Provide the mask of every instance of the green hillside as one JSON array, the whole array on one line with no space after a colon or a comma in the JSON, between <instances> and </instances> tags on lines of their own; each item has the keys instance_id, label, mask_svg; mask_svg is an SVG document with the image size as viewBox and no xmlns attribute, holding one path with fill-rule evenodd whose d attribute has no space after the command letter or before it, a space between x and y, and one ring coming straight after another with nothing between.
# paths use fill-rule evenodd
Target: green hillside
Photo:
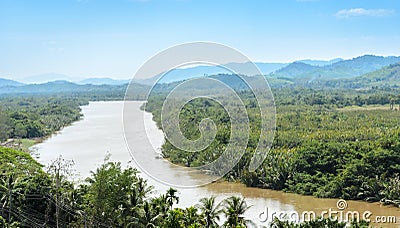
<instances>
[{"instance_id":1,"label":"green hillside","mask_svg":"<svg viewBox=\"0 0 400 228\"><path fill-rule=\"evenodd\" d=\"M323 81L335 79L349 79L357 77L380 69L387 66L400 62L400 57L386 57L370 55L366 55L348 60L339 61L330 65L322 66L314 66L300 62L296 62L289 65L267 76L272 78L283 79L296 82L302 84L307 84L312 83L315 81Z\"/></svg>"},{"instance_id":2,"label":"green hillside","mask_svg":"<svg viewBox=\"0 0 400 228\"><path fill-rule=\"evenodd\" d=\"M338 87L345 88L362 89L390 87L391 88L400 88L400 62L380 69L355 78L349 79L339 79L327 81L323 82L324 83L319 82L315 82L314 84L319 83L325 87Z\"/></svg>"},{"instance_id":3,"label":"green hillside","mask_svg":"<svg viewBox=\"0 0 400 228\"><path fill-rule=\"evenodd\" d=\"M317 70L321 68L322 67L314 66L300 62L294 62L283 68L277 71L273 74L274 76L275 74L276 78L288 79L293 79L303 77L307 75L311 72L317 71Z\"/></svg>"}]
</instances>

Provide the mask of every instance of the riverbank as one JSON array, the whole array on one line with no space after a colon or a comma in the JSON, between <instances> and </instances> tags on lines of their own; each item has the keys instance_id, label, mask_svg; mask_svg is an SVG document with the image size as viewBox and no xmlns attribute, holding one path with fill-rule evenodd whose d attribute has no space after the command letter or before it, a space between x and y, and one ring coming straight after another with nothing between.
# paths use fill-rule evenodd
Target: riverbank
<instances>
[{"instance_id":1,"label":"riverbank","mask_svg":"<svg viewBox=\"0 0 400 228\"><path fill-rule=\"evenodd\" d=\"M0 146L23 151L28 152L29 152L29 148L36 144L41 142L45 139L41 138L29 139L16 139L10 138L12 139L9 139L5 142L1 143Z\"/></svg>"}]
</instances>

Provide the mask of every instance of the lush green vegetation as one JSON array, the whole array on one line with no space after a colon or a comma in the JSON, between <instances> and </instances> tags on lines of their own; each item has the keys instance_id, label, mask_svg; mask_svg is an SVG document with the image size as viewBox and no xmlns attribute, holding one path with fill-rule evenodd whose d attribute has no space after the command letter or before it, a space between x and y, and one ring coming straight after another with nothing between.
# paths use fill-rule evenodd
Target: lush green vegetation
<instances>
[{"instance_id":1,"label":"lush green vegetation","mask_svg":"<svg viewBox=\"0 0 400 228\"><path fill-rule=\"evenodd\" d=\"M273 227L278 228L313 228L320 227L339 228L346 228L344 227L353 228L365 228L369 227L369 223L364 221L356 222L352 222L349 227L349 225L343 222L340 222L336 220L328 218L319 218L314 220L301 222L302 223L296 223L288 221L282 221L278 219L275 219L272 224L273 224Z\"/></svg>"},{"instance_id":2,"label":"lush green vegetation","mask_svg":"<svg viewBox=\"0 0 400 228\"><path fill-rule=\"evenodd\" d=\"M397 106L400 100L397 91L392 89L356 91L332 90L318 90L299 88L292 89L274 89L277 107L277 127L273 146L262 166L254 172L249 172L247 167L257 145L259 133L259 112L252 96L246 92L239 92L247 108L250 121L250 135L246 152L236 167L225 177L229 180L240 181L250 186L280 190L321 197L329 197L375 201L400 205L400 127L400 113ZM203 118L212 118L219 130L212 144L204 150L194 153L177 149L167 141L162 147L164 156L173 162L191 166L199 166L215 160L224 150L229 142L230 132L230 123L228 114L215 102L202 99L194 100L186 104L180 115L180 127L184 135L191 139L199 138L198 125ZM156 121L160 124L160 112L164 96L155 95L150 98L145 108L153 113ZM367 108L362 109L352 108L362 106Z\"/></svg>"},{"instance_id":3,"label":"lush green vegetation","mask_svg":"<svg viewBox=\"0 0 400 228\"><path fill-rule=\"evenodd\" d=\"M81 115L79 106L87 104L87 100L76 98L44 97L4 97L0 98L1 107L0 112L0 138L0 142L10 138L19 139L26 139L39 138L50 134L75 121L80 119Z\"/></svg>"},{"instance_id":4,"label":"lush green vegetation","mask_svg":"<svg viewBox=\"0 0 400 228\"><path fill-rule=\"evenodd\" d=\"M145 180L138 176L138 171L133 168L122 169L119 163L105 161L83 184L77 185L68 181L70 163L60 158L54 161L47 172L42 171L42 167L26 153L7 148L0 147L0 176L1 222L5 224L12 224L16 227L218 227L221 223L228 227L244 227L248 221L242 216L248 208L244 199L237 197L231 197L219 203L216 202L214 197L200 199L199 204L186 208L175 207L179 200L178 192L174 189L170 189L164 194L157 196L152 193L152 188Z\"/></svg>"},{"instance_id":5,"label":"lush green vegetation","mask_svg":"<svg viewBox=\"0 0 400 228\"><path fill-rule=\"evenodd\" d=\"M71 163L60 157L51 164L45 172L39 164L26 153L8 148L0 147L0 203L1 207L0 222L0 227L167 227L171 228L204 227L246 227L254 223L243 217L249 206L243 198L233 196L217 202L215 197L203 198L195 205L185 208L181 208L176 205L180 199L176 190L171 188L164 194L156 195L152 191L153 187L148 185L146 181L139 176L139 172L133 168L122 169L120 163L110 162L106 158L103 164L95 170L92 174L84 183L78 184L68 181L71 174ZM279 225L279 227L294 227L286 225ZM287 224L283 221L278 224Z\"/></svg>"}]
</instances>

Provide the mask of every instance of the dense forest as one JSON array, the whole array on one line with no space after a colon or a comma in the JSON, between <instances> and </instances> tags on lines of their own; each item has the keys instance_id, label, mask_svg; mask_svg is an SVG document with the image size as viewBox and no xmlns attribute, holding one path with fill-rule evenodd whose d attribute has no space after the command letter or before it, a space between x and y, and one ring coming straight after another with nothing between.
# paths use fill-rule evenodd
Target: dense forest
<instances>
[{"instance_id":1,"label":"dense forest","mask_svg":"<svg viewBox=\"0 0 400 228\"><path fill-rule=\"evenodd\" d=\"M259 140L260 120L259 110L251 93L247 91L238 91L246 106L250 122L250 133L246 151L239 163L226 175L226 179L232 181L240 181L249 186L279 190L320 197L340 198L373 201L380 201L386 204L400 205L400 108L400 96L396 89L345 90L333 89L316 90L298 87L291 89L280 88L273 89L277 110L276 131L273 145L262 166L254 172L248 172L248 165ZM177 149L168 140L163 146L163 156L173 162L194 167L206 164L220 156L229 142L230 124L228 113L216 102L200 98L191 101L185 105L180 114L180 126L184 136L193 140L201 136L198 126L203 118L212 118L218 129L215 139L208 148L194 153ZM152 94L145 108L154 114L155 121L160 124L160 111L166 95Z\"/></svg>"},{"instance_id":2,"label":"dense forest","mask_svg":"<svg viewBox=\"0 0 400 228\"><path fill-rule=\"evenodd\" d=\"M0 100L1 105L0 112L0 128L2 129L0 132L0 142L10 138L17 139L28 139L44 137L49 135L65 126L70 124L75 121L79 120L81 116L80 109L80 105L84 105L87 104L87 100L75 98L31 97L1 97Z\"/></svg>"}]
</instances>

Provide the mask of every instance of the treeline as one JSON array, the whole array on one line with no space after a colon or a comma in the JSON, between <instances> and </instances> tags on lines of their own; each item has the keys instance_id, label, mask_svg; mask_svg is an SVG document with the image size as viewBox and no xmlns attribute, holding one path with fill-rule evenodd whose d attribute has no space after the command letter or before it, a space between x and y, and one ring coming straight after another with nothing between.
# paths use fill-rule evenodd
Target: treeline
<instances>
[{"instance_id":1,"label":"treeline","mask_svg":"<svg viewBox=\"0 0 400 228\"><path fill-rule=\"evenodd\" d=\"M10 97L1 97L0 102L1 106L0 111L0 142L12 138L36 138L46 136L77 120L81 117L80 106L88 104L88 100L77 98L62 98L41 96L31 97L22 97L12 96Z\"/></svg>"},{"instance_id":2,"label":"treeline","mask_svg":"<svg viewBox=\"0 0 400 228\"><path fill-rule=\"evenodd\" d=\"M249 186L279 190L314 196L375 201L380 201L387 204L400 205L400 112L394 110L393 99L398 99L398 90L370 91L314 90L301 88L273 90L277 108L276 132L273 145L264 162L255 172L248 172L248 166L257 146L260 133L260 114L254 97L246 91L238 92L246 106L250 122L250 133L246 151L239 163L226 176L227 180L240 181ZM188 166L198 166L210 163L220 156L229 143L230 131L229 115L218 103L200 98L187 103L180 114L180 129L187 138L196 139L201 135L198 126L204 118L213 119L218 129L215 139L207 149L194 153L177 149L167 140L162 148L163 155L171 161ZM160 125L160 112L164 97L154 94L148 101L146 108L154 114L155 121Z\"/></svg>"},{"instance_id":3,"label":"treeline","mask_svg":"<svg viewBox=\"0 0 400 228\"><path fill-rule=\"evenodd\" d=\"M139 227L193 228L198 227L254 227L254 223L243 216L249 207L243 198L234 196L225 199L219 202L212 196L200 199L198 204L185 208L176 206L180 199L177 190L171 188L161 195L156 195L153 191L153 187L147 184L146 180L142 179L136 169L130 167L122 168L120 163L110 162L105 159L103 164L96 169L84 182L79 184L70 181L72 174L72 163L61 158L55 159L45 172L43 166L30 157L27 153L7 148L0 147L0 203L1 207L0 222L0 227ZM342 223L325 219L320 221L306 222L305 224L316 224L308 227L322 227L317 224L335 224L337 225L327 227L344 227ZM296 227L287 222L275 220L276 227ZM367 227L368 224L360 223L355 223L356 227Z\"/></svg>"},{"instance_id":4,"label":"treeline","mask_svg":"<svg viewBox=\"0 0 400 228\"><path fill-rule=\"evenodd\" d=\"M400 95L399 90L390 88L380 89L376 87L366 90L331 89L313 89L302 87L295 87L291 88L273 88L272 90L274 95L276 106L295 105L324 105L339 108L349 106L378 105L387 105L392 104L396 109L400 110Z\"/></svg>"}]
</instances>

